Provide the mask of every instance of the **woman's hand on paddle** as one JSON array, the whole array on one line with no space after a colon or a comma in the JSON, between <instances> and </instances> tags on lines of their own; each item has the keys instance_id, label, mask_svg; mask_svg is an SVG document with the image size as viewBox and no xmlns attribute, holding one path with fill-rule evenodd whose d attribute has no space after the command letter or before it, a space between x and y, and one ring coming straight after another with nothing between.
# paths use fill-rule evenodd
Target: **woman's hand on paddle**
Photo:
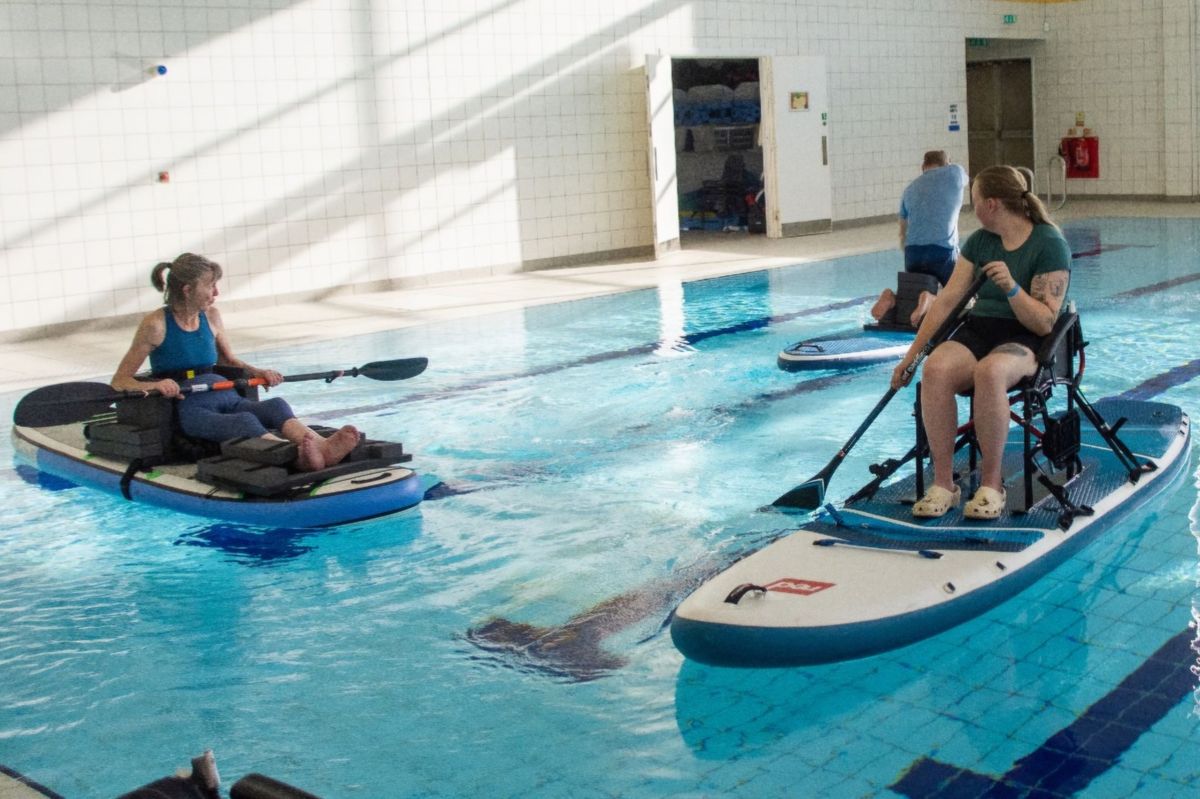
<instances>
[{"instance_id":1,"label":"woman's hand on paddle","mask_svg":"<svg viewBox=\"0 0 1200 799\"><path fill-rule=\"evenodd\" d=\"M1007 294L1017 284L1006 263L1002 261L993 261L983 265L982 270L988 277L999 289Z\"/></svg>"},{"instance_id":2,"label":"woman's hand on paddle","mask_svg":"<svg viewBox=\"0 0 1200 799\"><path fill-rule=\"evenodd\" d=\"M260 378L266 382L266 387L274 387L285 381L283 375L278 371L271 369L253 369L254 376Z\"/></svg>"},{"instance_id":3,"label":"woman's hand on paddle","mask_svg":"<svg viewBox=\"0 0 1200 799\"><path fill-rule=\"evenodd\" d=\"M907 370L914 359L907 354L895 368L891 377L890 385L892 389L899 389L905 387L911 380L912 374Z\"/></svg>"},{"instance_id":4,"label":"woman's hand on paddle","mask_svg":"<svg viewBox=\"0 0 1200 799\"><path fill-rule=\"evenodd\" d=\"M180 396L181 390L177 382L171 379L164 379L146 385L147 387L144 392L147 396L151 390L157 391L160 395L170 398Z\"/></svg>"}]
</instances>

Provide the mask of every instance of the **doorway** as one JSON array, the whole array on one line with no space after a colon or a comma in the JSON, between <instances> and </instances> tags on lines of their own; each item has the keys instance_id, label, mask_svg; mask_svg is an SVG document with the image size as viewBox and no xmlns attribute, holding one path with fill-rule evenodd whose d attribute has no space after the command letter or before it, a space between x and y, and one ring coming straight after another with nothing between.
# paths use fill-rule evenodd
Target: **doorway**
<instances>
[{"instance_id":1,"label":"doorway","mask_svg":"<svg viewBox=\"0 0 1200 799\"><path fill-rule=\"evenodd\" d=\"M697 231L761 234L765 232L765 213L763 209L763 150L758 132L762 113L758 59L712 59L674 58L671 62L674 109L675 153L680 232L685 243Z\"/></svg>"},{"instance_id":2,"label":"doorway","mask_svg":"<svg viewBox=\"0 0 1200 799\"><path fill-rule=\"evenodd\" d=\"M967 88L969 173L972 178L981 170L989 166L1004 164L1034 170L1034 137L1031 59L1026 58L967 62Z\"/></svg>"},{"instance_id":3,"label":"doorway","mask_svg":"<svg viewBox=\"0 0 1200 799\"><path fill-rule=\"evenodd\" d=\"M674 59L664 54L646 55L648 161L652 206L655 255L679 248L685 233L691 237L764 233L771 239L826 232L832 228L832 187L827 128L829 102L825 59L820 56L786 56L750 58Z\"/></svg>"}]
</instances>

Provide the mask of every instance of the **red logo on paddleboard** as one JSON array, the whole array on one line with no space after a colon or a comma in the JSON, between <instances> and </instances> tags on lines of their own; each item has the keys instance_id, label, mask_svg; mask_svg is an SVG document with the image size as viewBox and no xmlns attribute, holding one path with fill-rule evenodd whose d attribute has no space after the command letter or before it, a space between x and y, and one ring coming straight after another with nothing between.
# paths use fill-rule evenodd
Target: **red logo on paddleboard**
<instances>
[{"instance_id":1,"label":"red logo on paddleboard","mask_svg":"<svg viewBox=\"0 0 1200 799\"><path fill-rule=\"evenodd\" d=\"M811 595L834 586L836 584L818 581L793 578L781 578L765 586L768 591L775 591L806 596Z\"/></svg>"}]
</instances>

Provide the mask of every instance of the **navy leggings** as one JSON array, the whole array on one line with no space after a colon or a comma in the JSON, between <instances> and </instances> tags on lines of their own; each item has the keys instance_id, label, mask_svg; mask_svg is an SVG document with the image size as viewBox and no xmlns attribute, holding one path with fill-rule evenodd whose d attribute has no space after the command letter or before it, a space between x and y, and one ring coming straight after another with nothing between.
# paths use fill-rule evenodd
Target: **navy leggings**
<instances>
[{"instance_id":1,"label":"navy leggings","mask_svg":"<svg viewBox=\"0 0 1200 799\"><path fill-rule=\"evenodd\" d=\"M946 285L955 267L957 260L955 249L932 245L908 245L904 249L906 271L928 274L936 278L942 286Z\"/></svg>"},{"instance_id":2,"label":"navy leggings","mask_svg":"<svg viewBox=\"0 0 1200 799\"><path fill-rule=\"evenodd\" d=\"M295 415L286 400L278 397L260 401L249 400L242 397L233 389L186 395L178 404L178 417L181 429L189 437L217 442L239 437L260 437L271 429L278 429ZM210 384L226 379L209 373L187 382L195 384L201 382Z\"/></svg>"}]
</instances>

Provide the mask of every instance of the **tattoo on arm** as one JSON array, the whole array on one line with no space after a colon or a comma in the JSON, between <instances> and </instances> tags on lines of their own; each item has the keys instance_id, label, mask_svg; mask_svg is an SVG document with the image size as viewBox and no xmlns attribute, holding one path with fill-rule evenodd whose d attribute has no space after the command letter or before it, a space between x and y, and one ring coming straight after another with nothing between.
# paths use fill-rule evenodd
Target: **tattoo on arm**
<instances>
[{"instance_id":1,"label":"tattoo on arm","mask_svg":"<svg viewBox=\"0 0 1200 799\"><path fill-rule=\"evenodd\" d=\"M1070 274L1064 270L1036 275L1032 280L1030 292L1031 296L1049 307L1056 312L1066 292Z\"/></svg>"},{"instance_id":2,"label":"tattoo on arm","mask_svg":"<svg viewBox=\"0 0 1200 799\"><path fill-rule=\"evenodd\" d=\"M1039 302L1041 306L1037 312L1041 326L1048 330L1052 327L1062 305L1069 282L1069 273L1066 269L1037 275L1031 280L1030 296Z\"/></svg>"}]
</instances>

